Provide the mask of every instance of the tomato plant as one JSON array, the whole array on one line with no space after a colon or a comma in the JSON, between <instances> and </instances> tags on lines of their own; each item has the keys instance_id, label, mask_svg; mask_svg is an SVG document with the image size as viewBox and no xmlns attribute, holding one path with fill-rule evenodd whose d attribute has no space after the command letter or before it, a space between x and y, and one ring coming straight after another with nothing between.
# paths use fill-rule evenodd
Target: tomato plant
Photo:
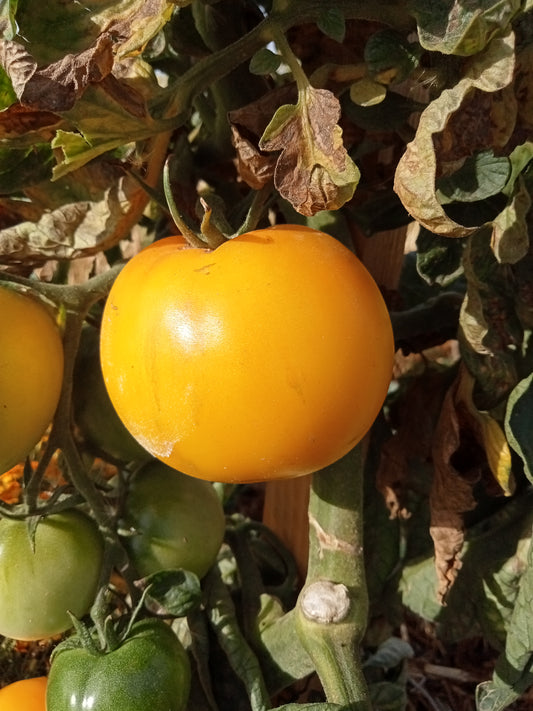
<instances>
[{"instance_id":1,"label":"tomato plant","mask_svg":"<svg viewBox=\"0 0 533 711\"><path fill-rule=\"evenodd\" d=\"M58 647L52 661L47 690L47 711L107 711L111 709L118 711L184 711L190 691L190 665L187 653L170 627L164 621L145 619L135 623L126 639L115 648L103 653L70 645L64 648Z\"/></svg>"},{"instance_id":2,"label":"tomato plant","mask_svg":"<svg viewBox=\"0 0 533 711\"><path fill-rule=\"evenodd\" d=\"M99 354L99 331L88 324L82 331L75 367L73 391L74 418L84 440L95 454L124 462L145 460L151 457L129 433L118 416L109 398L102 375Z\"/></svg>"},{"instance_id":3,"label":"tomato plant","mask_svg":"<svg viewBox=\"0 0 533 711\"><path fill-rule=\"evenodd\" d=\"M46 707L45 705L47 681L47 677L36 677L18 681L8 685L0 689L0 711L45 711Z\"/></svg>"},{"instance_id":4,"label":"tomato plant","mask_svg":"<svg viewBox=\"0 0 533 711\"><path fill-rule=\"evenodd\" d=\"M0 428L2 435L0 442L0 473L4 472L23 459L44 433L56 410L62 385L64 357L60 332L44 305L33 297L10 288L0 287L0 351L2 355L2 366L0 370Z\"/></svg>"},{"instance_id":5,"label":"tomato plant","mask_svg":"<svg viewBox=\"0 0 533 711\"><path fill-rule=\"evenodd\" d=\"M73 510L47 516L37 523L33 544L26 521L3 518L0 522L0 597L2 601L0 608L0 634L19 640L36 640L56 635L70 628L72 624L68 611L79 617L86 614L94 599L102 561L103 541L94 522L82 512Z\"/></svg>"},{"instance_id":6,"label":"tomato plant","mask_svg":"<svg viewBox=\"0 0 533 711\"><path fill-rule=\"evenodd\" d=\"M298 476L321 469L341 457L361 439L377 416L386 394L392 371L393 341L389 315L377 286L355 255L334 238L310 228L289 225L254 231L232 239L214 250L188 248L183 240L174 237L158 241L133 258L116 279L106 303L101 330L101 359L105 382L118 414L136 439L155 456L186 474L215 481L254 481Z\"/></svg>"},{"instance_id":7,"label":"tomato plant","mask_svg":"<svg viewBox=\"0 0 533 711\"><path fill-rule=\"evenodd\" d=\"M224 537L225 525L224 511L219 498L212 485L208 482L187 476L156 460L142 467L135 475L129 485L124 506L124 528L131 529L132 535L123 540L130 554L135 568L142 577L163 569L186 568L202 578L214 562Z\"/></svg>"}]
</instances>

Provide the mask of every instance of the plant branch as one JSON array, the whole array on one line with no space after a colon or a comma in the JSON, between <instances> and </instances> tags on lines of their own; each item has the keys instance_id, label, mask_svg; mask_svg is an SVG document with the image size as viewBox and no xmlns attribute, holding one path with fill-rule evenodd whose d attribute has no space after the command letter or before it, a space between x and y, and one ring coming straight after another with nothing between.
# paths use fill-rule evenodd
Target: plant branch
<instances>
[{"instance_id":1,"label":"plant branch","mask_svg":"<svg viewBox=\"0 0 533 711\"><path fill-rule=\"evenodd\" d=\"M362 445L358 445L344 457L325 469L313 475L309 506L310 540L308 574L297 604L297 629L302 643L314 663L329 702L338 703L354 711L370 711L371 707L366 683L362 671L359 648L367 625L368 606L362 542L363 520L363 466Z\"/></svg>"}]
</instances>

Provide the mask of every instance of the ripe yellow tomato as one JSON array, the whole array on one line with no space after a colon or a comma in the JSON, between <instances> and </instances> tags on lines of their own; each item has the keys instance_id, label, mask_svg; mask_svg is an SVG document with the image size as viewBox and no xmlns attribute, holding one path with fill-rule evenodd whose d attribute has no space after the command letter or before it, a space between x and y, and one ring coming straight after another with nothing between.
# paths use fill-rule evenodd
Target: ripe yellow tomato
<instances>
[{"instance_id":1,"label":"ripe yellow tomato","mask_svg":"<svg viewBox=\"0 0 533 711\"><path fill-rule=\"evenodd\" d=\"M59 400L63 376L64 355L60 332L49 312L36 298L2 286L0 292L0 430L0 473L4 472L25 458L33 446L38 442L52 419Z\"/></svg>"},{"instance_id":2,"label":"ripe yellow tomato","mask_svg":"<svg viewBox=\"0 0 533 711\"><path fill-rule=\"evenodd\" d=\"M8 685L0 689L0 711L45 711L46 705L45 705L47 682L47 677L38 677L34 678L21 680Z\"/></svg>"},{"instance_id":3,"label":"ripe yellow tomato","mask_svg":"<svg viewBox=\"0 0 533 711\"><path fill-rule=\"evenodd\" d=\"M129 431L153 455L186 474L214 481L247 482L299 476L322 469L348 452L367 432L382 406L390 382L394 348L390 318L378 288L360 261L338 241L324 233L304 227L291 225L253 231L233 239L214 250L189 248L180 237L166 238L151 245L129 261L113 285L105 307L101 332L101 359L104 378L113 404Z\"/></svg>"}]
</instances>

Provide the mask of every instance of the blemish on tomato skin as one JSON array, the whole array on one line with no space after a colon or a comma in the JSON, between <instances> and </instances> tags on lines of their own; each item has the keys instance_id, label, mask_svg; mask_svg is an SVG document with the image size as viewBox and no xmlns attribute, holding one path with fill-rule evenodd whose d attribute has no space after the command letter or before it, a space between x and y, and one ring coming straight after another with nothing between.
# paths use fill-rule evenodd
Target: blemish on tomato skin
<instances>
[{"instance_id":1,"label":"blemish on tomato skin","mask_svg":"<svg viewBox=\"0 0 533 711\"><path fill-rule=\"evenodd\" d=\"M214 266L215 266L216 262L214 262L205 265L194 270L195 272L200 273L210 274L210 268Z\"/></svg>"}]
</instances>

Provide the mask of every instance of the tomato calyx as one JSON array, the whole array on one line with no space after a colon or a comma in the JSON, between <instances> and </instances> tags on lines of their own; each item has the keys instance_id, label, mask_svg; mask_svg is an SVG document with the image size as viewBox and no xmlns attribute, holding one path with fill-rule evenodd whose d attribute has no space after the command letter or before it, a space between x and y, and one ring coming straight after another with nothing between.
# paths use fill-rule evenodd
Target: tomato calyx
<instances>
[{"instance_id":1,"label":"tomato calyx","mask_svg":"<svg viewBox=\"0 0 533 711\"><path fill-rule=\"evenodd\" d=\"M212 209L205 200L201 199L200 201L204 211L199 233L193 230L187 223L180 211L176 203L172 190L170 182L169 160L168 157L164 165L163 176L163 185L166 202L172 218L183 236L191 247L204 249L207 248L213 250L225 242L227 238L225 234L211 221L212 213Z\"/></svg>"}]
</instances>

